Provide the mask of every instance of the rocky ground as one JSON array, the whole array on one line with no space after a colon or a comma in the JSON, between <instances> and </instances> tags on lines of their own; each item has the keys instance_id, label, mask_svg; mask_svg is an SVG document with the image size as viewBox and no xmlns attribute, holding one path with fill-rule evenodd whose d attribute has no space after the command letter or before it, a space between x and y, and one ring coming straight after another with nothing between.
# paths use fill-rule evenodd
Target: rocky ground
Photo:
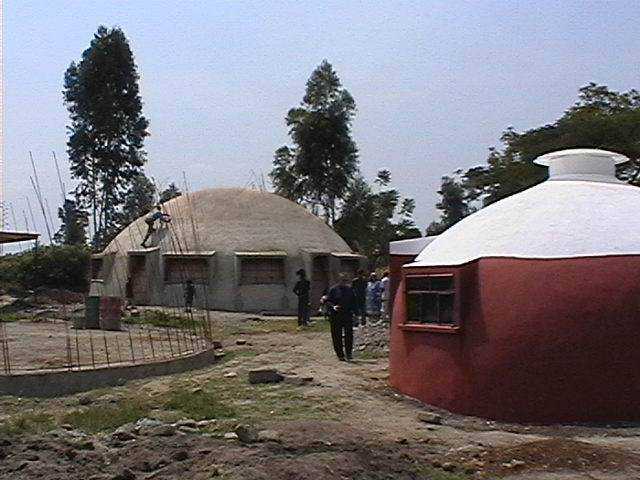
<instances>
[{"instance_id":1,"label":"rocky ground","mask_svg":"<svg viewBox=\"0 0 640 480\"><path fill-rule=\"evenodd\" d=\"M510 425L454 415L421 404L396 393L387 386L386 326L370 326L357 330L356 354L353 363L338 362L332 351L326 324L322 320L304 331L297 328L294 320L223 313L216 314L226 354L222 361L204 370L135 382L117 388L98 390L63 398L41 400L0 397L0 479L128 480L137 479L418 479L451 480L486 478L561 480L640 478L640 425L594 426L534 426ZM275 369L277 383L249 383L251 370Z\"/></svg>"}]
</instances>

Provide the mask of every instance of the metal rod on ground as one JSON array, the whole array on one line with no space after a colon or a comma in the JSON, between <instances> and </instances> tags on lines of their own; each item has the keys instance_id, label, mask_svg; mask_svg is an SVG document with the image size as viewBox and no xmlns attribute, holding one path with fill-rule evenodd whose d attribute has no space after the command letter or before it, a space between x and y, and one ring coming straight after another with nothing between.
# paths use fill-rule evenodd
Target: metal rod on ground
<instances>
[{"instance_id":1,"label":"metal rod on ground","mask_svg":"<svg viewBox=\"0 0 640 480\"><path fill-rule=\"evenodd\" d=\"M170 353L171 357L174 357L173 345L172 345L170 332L169 327L166 327L165 326L168 339L170 349Z\"/></svg>"},{"instance_id":2,"label":"metal rod on ground","mask_svg":"<svg viewBox=\"0 0 640 480\"><path fill-rule=\"evenodd\" d=\"M63 314L65 318L64 322L65 326L66 348L67 362L67 366L68 370L73 370L73 361L71 349L71 342L68 323L66 319L66 307L63 302Z\"/></svg>"},{"instance_id":3,"label":"metal rod on ground","mask_svg":"<svg viewBox=\"0 0 640 480\"><path fill-rule=\"evenodd\" d=\"M63 206L66 199L66 189L61 177L60 171L55 151L52 151L52 153L56 170L63 204Z\"/></svg>"},{"instance_id":4,"label":"metal rod on ground","mask_svg":"<svg viewBox=\"0 0 640 480\"><path fill-rule=\"evenodd\" d=\"M30 216L32 222L33 230L35 231L37 227L36 228L35 216L30 202L29 197L25 197L27 203Z\"/></svg>"},{"instance_id":5,"label":"metal rod on ground","mask_svg":"<svg viewBox=\"0 0 640 480\"><path fill-rule=\"evenodd\" d=\"M153 337L150 329L147 330L148 333L149 341L151 348L152 355L152 359L155 360L156 358L155 354L155 350L153 341Z\"/></svg>"},{"instance_id":6,"label":"metal rod on ground","mask_svg":"<svg viewBox=\"0 0 640 480\"><path fill-rule=\"evenodd\" d=\"M119 343L119 339L117 335L117 333L115 338L116 342L116 347L118 358L119 363L122 363L122 359L120 347Z\"/></svg>"},{"instance_id":7,"label":"metal rod on ground","mask_svg":"<svg viewBox=\"0 0 640 480\"><path fill-rule=\"evenodd\" d=\"M10 353L9 340L6 328L6 323L1 324L3 332L2 334L4 339L4 349L6 357L6 371L8 375L11 375L12 368L11 363L11 357Z\"/></svg>"},{"instance_id":8,"label":"metal rod on ground","mask_svg":"<svg viewBox=\"0 0 640 480\"><path fill-rule=\"evenodd\" d=\"M93 342L92 333L90 329L89 330L89 336L91 355L91 359L93 368L95 369L95 357L94 346Z\"/></svg>"},{"instance_id":9,"label":"metal rod on ground","mask_svg":"<svg viewBox=\"0 0 640 480\"><path fill-rule=\"evenodd\" d=\"M4 372L8 374L7 361L7 354L5 342L4 324L3 322L0 326L0 346L2 350L3 366L3 368Z\"/></svg>"},{"instance_id":10,"label":"metal rod on ground","mask_svg":"<svg viewBox=\"0 0 640 480\"><path fill-rule=\"evenodd\" d=\"M103 337L105 348L106 358L107 366L110 366L110 357L109 352L107 339L105 331L103 329Z\"/></svg>"},{"instance_id":11,"label":"metal rod on ground","mask_svg":"<svg viewBox=\"0 0 640 480\"><path fill-rule=\"evenodd\" d=\"M76 348L77 360L78 370L82 369L81 368L80 351L79 346L78 331L78 327L76 327L75 330L75 342Z\"/></svg>"},{"instance_id":12,"label":"metal rod on ground","mask_svg":"<svg viewBox=\"0 0 640 480\"><path fill-rule=\"evenodd\" d=\"M38 177L37 172L31 151L29 151L29 154L34 174L34 178L30 177L31 182L36 193L36 196L40 205L43 215L48 236L50 242L51 244L52 238L51 231L45 210L44 203L41 191Z\"/></svg>"},{"instance_id":13,"label":"metal rod on ground","mask_svg":"<svg viewBox=\"0 0 640 480\"><path fill-rule=\"evenodd\" d=\"M182 355L182 351L180 339L180 330L178 329L176 336L178 351L178 355L180 356Z\"/></svg>"},{"instance_id":14,"label":"metal rod on ground","mask_svg":"<svg viewBox=\"0 0 640 480\"><path fill-rule=\"evenodd\" d=\"M146 359L146 354L144 349L143 340L144 339L142 331L144 329L141 327L139 327L139 335L138 335L140 343L141 350L142 354L141 356L143 360Z\"/></svg>"},{"instance_id":15,"label":"metal rod on ground","mask_svg":"<svg viewBox=\"0 0 640 480\"><path fill-rule=\"evenodd\" d=\"M127 328L129 339L130 347L131 351L131 355L132 363L135 363L135 358L133 346L133 342L131 334L131 330L132 326L130 325L128 329Z\"/></svg>"}]
</instances>

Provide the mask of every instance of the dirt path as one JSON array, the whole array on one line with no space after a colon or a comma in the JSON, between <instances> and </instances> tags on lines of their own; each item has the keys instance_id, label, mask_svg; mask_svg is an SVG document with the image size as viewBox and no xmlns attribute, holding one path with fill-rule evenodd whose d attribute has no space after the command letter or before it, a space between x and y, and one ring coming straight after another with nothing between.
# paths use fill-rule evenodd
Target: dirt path
<instances>
[{"instance_id":1,"label":"dirt path","mask_svg":"<svg viewBox=\"0 0 640 480\"><path fill-rule=\"evenodd\" d=\"M204 478L256 479L412 479L454 480L469 478L547 479L552 480L640 478L640 426L609 427L509 425L437 411L396 393L387 386L387 360L360 353L352 363L339 362L332 351L326 326L320 323L305 332L296 330L293 320L218 313L219 325L224 325L226 360L209 368L195 372L134 382L117 388L46 401L6 398L0 399L0 478L51 480L55 478L105 480ZM273 385L249 385L246 374L255 368L274 368L291 379L313 378L312 382L284 382ZM261 441L248 443L228 438L240 423L257 432L269 432ZM177 428L168 435L157 435L134 426L146 417L163 424L153 428ZM418 420L420 412L436 412L443 418L440 425ZM119 427L130 435L126 441L112 433ZM174 423L188 417L189 427ZM203 419L205 426L194 425Z\"/></svg>"}]
</instances>

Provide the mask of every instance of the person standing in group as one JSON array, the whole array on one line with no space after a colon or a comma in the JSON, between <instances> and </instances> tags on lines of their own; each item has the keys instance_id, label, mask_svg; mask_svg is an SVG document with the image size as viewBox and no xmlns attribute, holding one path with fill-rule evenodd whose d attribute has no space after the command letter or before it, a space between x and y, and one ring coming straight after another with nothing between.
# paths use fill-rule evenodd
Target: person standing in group
<instances>
[{"instance_id":1,"label":"person standing in group","mask_svg":"<svg viewBox=\"0 0 640 480\"><path fill-rule=\"evenodd\" d=\"M191 279L187 279L185 283L184 291L185 305L185 309L186 313L191 313L194 299L195 295L195 288L194 284Z\"/></svg>"},{"instance_id":2,"label":"person standing in group","mask_svg":"<svg viewBox=\"0 0 640 480\"><path fill-rule=\"evenodd\" d=\"M384 319L387 319L389 315L390 286L389 272L384 270L383 277L380 282L381 286L381 314Z\"/></svg>"},{"instance_id":3,"label":"person standing in group","mask_svg":"<svg viewBox=\"0 0 640 480\"><path fill-rule=\"evenodd\" d=\"M367 285L366 298L366 306L367 314L371 317L379 317L381 309L381 284L377 277L377 275L374 271L370 276L369 281Z\"/></svg>"},{"instance_id":4,"label":"person standing in group","mask_svg":"<svg viewBox=\"0 0 640 480\"><path fill-rule=\"evenodd\" d=\"M298 296L298 326L308 326L310 318L310 292L311 286L310 282L306 277L306 272L304 269L300 269L295 273L298 275L299 279L295 285L293 291Z\"/></svg>"},{"instance_id":5,"label":"person standing in group","mask_svg":"<svg viewBox=\"0 0 640 480\"><path fill-rule=\"evenodd\" d=\"M362 326L366 326L366 314L367 316L366 307L367 283L364 270L358 270L357 275L352 282L352 287L354 292L356 304L355 314L358 318L359 322Z\"/></svg>"},{"instance_id":6,"label":"person standing in group","mask_svg":"<svg viewBox=\"0 0 640 480\"><path fill-rule=\"evenodd\" d=\"M336 354L340 361L348 361L352 360L353 339L353 315L355 308L356 300L353 289L349 283L349 276L345 273L341 273L339 277L339 283L331 288L328 293L326 302L329 308L329 312L332 340L333 346Z\"/></svg>"}]
</instances>

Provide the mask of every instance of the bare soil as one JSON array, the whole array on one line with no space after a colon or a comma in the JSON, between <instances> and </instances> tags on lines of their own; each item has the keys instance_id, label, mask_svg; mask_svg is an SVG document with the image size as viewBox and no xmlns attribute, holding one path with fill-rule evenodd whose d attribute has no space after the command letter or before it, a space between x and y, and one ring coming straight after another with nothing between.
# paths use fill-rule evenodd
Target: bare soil
<instances>
[{"instance_id":1,"label":"bare soil","mask_svg":"<svg viewBox=\"0 0 640 480\"><path fill-rule=\"evenodd\" d=\"M91 368L97 366L148 362L170 358L199 349L196 339L193 334L175 329L170 329L133 325L124 325L122 331L111 331L74 329L71 322L48 318L35 321L18 321L5 324L5 329L12 373L16 374L38 370L66 368ZM0 362L0 372L4 364Z\"/></svg>"},{"instance_id":2,"label":"bare soil","mask_svg":"<svg viewBox=\"0 0 640 480\"><path fill-rule=\"evenodd\" d=\"M640 425L563 425L545 426L506 424L456 415L425 405L392 391L387 384L387 358L359 350L353 363L339 362L332 351L329 335L321 321L307 330L297 330L294 320L225 313L215 314L227 334L223 341L227 355L223 362L195 372L133 382L122 387L44 401L9 398L0 398L0 478L5 479L198 479L417 479L450 480L469 478L491 478L564 480L585 479L616 480L640 478ZM111 435L116 426L88 429L80 441L46 432L63 425L77 436L86 424L79 421L106 409L130 411L132 402L143 402L127 421L134 421L142 416L168 422L184 418L213 418L211 427L183 430L168 436L137 435L130 441L115 442ZM292 378L314 377L312 382L251 385L247 381L247 371L257 368L273 368ZM275 438L251 444L224 438L240 424L273 432ZM418 413L427 411L439 413L443 419L440 425L418 421ZM205 402L194 406L188 400L206 394ZM202 410L214 403L220 406L219 413ZM187 392L179 397L184 405L176 401L175 392Z\"/></svg>"}]
</instances>

